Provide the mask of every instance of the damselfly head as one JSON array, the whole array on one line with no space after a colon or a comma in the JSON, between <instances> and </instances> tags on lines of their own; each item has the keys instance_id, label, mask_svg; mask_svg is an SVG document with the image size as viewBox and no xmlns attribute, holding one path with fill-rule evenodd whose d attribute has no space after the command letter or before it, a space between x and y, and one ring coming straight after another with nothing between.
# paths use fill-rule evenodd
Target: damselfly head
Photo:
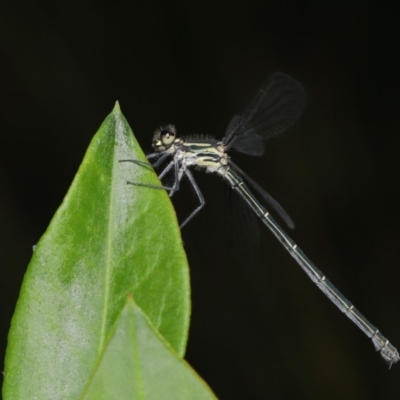
<instances>
[{"instance_id":1,"label":"damselfly head","mask_svg":"<svg viewBox=\"0 0 400 400\"><path fill-rule=\"evenodd\" d=\"M160 127L155 130L153 137L152 145L155 150L158 151L164 151L170 147L173 143L176 137L176 129L174 125L170 124L163 127Z\"/></svg>"}]
</instances>

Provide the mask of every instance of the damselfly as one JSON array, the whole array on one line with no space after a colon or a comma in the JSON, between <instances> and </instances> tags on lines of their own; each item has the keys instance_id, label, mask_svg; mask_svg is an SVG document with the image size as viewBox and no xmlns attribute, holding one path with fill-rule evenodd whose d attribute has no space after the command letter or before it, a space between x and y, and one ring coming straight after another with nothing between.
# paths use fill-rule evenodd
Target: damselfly
<instances>
[{"instance_id":1,"label":"damselfly","mask_svg":"<svg viewBox=\"0 0 400 400\"><path fill-rule=\"evenodd\" d=\"M250 155L259 156L264 153L263 140L285 131L297 121L306 106L306 93L301 84L294 79L282 73L275 73L264 83L252 102L244 113L233 117L222 139L218 140L208 137L194 136L178 137L174 125L168 125L155 130L152 144L154 152L147 156L147 160L154 160L153 167L160 167L169 160L159 176L160 180L171 172L174 178L172 187L156 186L168 190L170 196L179 190L181 179L186 177L195 190L199 204L180 226L186 225L205 206L205 200L191 172L192 167L218 174L236 191L259 218L270 230L310 278L327 297L371 339L376 349L390 365L399 361L399 354L395 347L354 307L310 260L278 224L266 209L257 199L249 189L246 182L279 214L289 227L293 227L293 222L281 206L259 185L239 168L231 159L227 152L231 149ZM134 185L156 187L135 182ZM135 160L121 160L142 164Z\"/></svg>"}]
</instances>

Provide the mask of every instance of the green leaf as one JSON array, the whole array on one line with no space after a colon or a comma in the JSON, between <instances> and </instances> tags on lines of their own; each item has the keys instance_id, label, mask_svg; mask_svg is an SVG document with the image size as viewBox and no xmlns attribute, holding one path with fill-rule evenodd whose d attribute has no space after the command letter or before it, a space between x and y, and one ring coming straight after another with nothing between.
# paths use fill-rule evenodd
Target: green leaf
<instances>
[{"instance_id":1,"label":"green leaf","mask_svg":"<svg viewBox=\"0 0 400 400\"><path fill-rule=\"evenodd\" d=\"M83 395L82 400L103 400L165 399L184 400L217 399L206 384L192 369L186 362L179 357L153 326L133 300L130 295L122 312L100 361Z\"/></svg>"},{"instance_id":2,"label":"green leaf","mask_svg":"<svg viewBox=\"0 0 400 400\"><path fill-rule=\"evenodd\" d=\"M35 250L24 279L9 335L3 390L4 399L75 399L79 397L105 345L105 340L125 303L127 293L133 293L137 302L157 329L181 356L184 352L187 339L190 312L189 273L174 210L165 191L126 184L130 181L160 185L159 181L152 168L127 162L121 163L122 159L146 160L117 104L113 111L106 119L93 139L76 176L65 198Z\"/></svg>"}]
</instances>

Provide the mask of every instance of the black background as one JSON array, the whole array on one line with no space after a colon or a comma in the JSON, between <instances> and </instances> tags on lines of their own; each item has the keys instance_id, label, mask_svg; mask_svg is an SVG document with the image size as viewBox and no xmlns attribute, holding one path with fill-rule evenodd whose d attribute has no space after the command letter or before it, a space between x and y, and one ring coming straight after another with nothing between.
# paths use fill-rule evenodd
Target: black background
<instances>
[{"instance_id":1,"label":"black background","mask_svg":"<svg viewBox=\"0 0 400 400\"><path fill-rule=\"evenodd\" d=\"M306 87L309 99L303 118L288 133L267 142L266 157L259 159L232 154L236 162L285 206L297 225L291 234L305 252L350 299L396 344L400 347L399 244L399 112L399 6L395 2L363 3L344 1L271 2L250 0L238 2L152 1L108 2L88 0L77 2L58 1L2 2L0 6L0 183L0 238L1 254L0 283L0 356L3 360L7 333L24 272L31 256L32 246L38 241L63 198L92 137L117 100L143 148L149 152L152 134L158 124L175 123L179 133L206 133L221 137L231 116L245 106L267 75L278 70L294 76ZM198 181L208 202L203 213L182 231L191 268L193 311L187 359L221 399L393 399L398 398L400 366L387 367L365 336L331 305L262 225L259 250L254 257L231 257L238 245L226 238L225 189L218 178L197 173ZM195 202L190 192L183 190L176 200L187 208ZM246 244L250 240L245 230L242 238Z\"/></svg>"}]
</instances>

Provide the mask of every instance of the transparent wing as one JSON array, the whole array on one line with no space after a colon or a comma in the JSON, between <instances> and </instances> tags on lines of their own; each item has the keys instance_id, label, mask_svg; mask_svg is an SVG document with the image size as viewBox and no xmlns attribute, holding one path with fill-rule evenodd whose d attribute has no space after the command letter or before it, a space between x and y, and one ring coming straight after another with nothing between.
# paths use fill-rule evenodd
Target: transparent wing
<instances>
[{"instance_id":1,"label":"transparent wing","mask_svg":"<svg viewBox=\"0 0 400 400\"><path fill-rule=\"evenodd\" d=\"M260 238L259 219L255 213L245 204L243 199L236 191L232 191L228 185L224 185L228 190L225 202L226 215L225 222L225 227L226 231L224 236L226 242L227 252L226 256L230 264L237 268L249 267L258 259L260 251Z\"/></svg>"},{"instance_id":2,"label":"transparent wing","mask_svg":"<svg viewBox=\"0 0 400 400\"><path fill-rule=\"evenodd\" d=\"M242 178L244 178L263 198L272 208L280 217L286 224L290 229L294 229L295 225L291 218L280 204L268 193L256 182L248 175L244 171L231 161L230 162L230 166L240 174Z\"/></svg>"},{"instance_id":3,"label":"transparent wing","mask_svg":"<svg viewBox=\"0 0 400 400\"><path fill-rule=\"evenodd\" d=\"M302 85L292 77L282 73L275 73L268 78L261 87L257 94L244 113L233 117L228 127L222 140L228 149L232 147L236 150L246 154L258 156L263 154L264 150L262 140L281 133L285 131L296 122L304 110L306 103L306 92Z\"/></svg>"}]
</instances>

